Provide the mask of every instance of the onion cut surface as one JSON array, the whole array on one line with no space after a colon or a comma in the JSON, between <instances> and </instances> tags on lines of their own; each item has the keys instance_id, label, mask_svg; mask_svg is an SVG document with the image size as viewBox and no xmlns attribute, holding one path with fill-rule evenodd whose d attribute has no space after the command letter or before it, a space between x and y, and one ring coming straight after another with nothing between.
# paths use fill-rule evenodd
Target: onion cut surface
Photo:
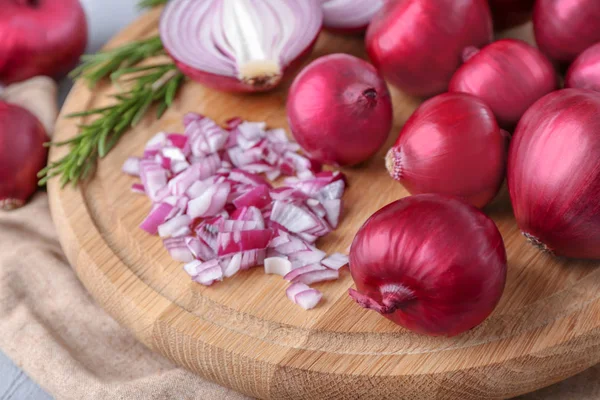
<instances>
[{"instance_id":1,"label":"onion cut surface","mask_svg":"<svg viewBox=\"0 0 600 400\"><path fill-rule=\"evenodd\" d=\"M280 82L286 69L305 56L309 54L321 29L323 17L320 0L287 1L275 0L171 0L165 8L160 21L160 35L165 48L174 60L181 71L191 78L213 88L229 91L263 91L272 89Z\"/></svg>"}]
</instances>

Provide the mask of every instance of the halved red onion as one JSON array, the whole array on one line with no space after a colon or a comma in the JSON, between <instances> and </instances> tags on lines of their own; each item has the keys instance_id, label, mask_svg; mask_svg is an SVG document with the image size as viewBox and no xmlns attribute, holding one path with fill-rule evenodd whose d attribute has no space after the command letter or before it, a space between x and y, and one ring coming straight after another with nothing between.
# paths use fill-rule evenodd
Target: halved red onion
<instances>
[{"instance_id":1,"label":"halved red onion","mask_svg":"<svg viewBox=\"0 0 600 400\"><path fill-rule=\"evenodd\" d=\"M362 32L367 28L373 17L379 10L383 6L384 0L323 0L323 25L330 30L342 33L357 33Z\"/></svg>"},{"instance_id":2,"label":"halved red onion","mask_svg":"<svg viewBox=\"0 0 600 400\"><path fill-rule=\"evenodd\" d=\"M172 56L180 70L191 78L216 89L230 91L264 91L272 89L280 82L286 69L310 52L320 31L323 17L320 0L287 1L275 0L254 1L250 0L218 0L208 1L186 0L170 0L163 12L160 23L160 35L167 52Z\"/></svg>"}]
</instances>

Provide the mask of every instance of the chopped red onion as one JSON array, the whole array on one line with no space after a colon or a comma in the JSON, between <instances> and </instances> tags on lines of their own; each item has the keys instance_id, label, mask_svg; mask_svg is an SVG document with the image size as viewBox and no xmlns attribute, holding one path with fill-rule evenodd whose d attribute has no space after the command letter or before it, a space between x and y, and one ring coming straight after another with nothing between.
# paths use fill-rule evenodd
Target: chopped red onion
<instances>
[{"instance_id":1,"label":"chopped red onion","mask_svg":"<svg viewBox=\"0 0 600 400\"><path fill-rule=\"evenodd\" d=\"M257 186L234 200L233 203L237 208L248 207L252 206L261 209L265 207L271 203L271 200L269 192L269 188L265 185Z\"/></svg>"},{"instance_id":2,"label":"chopped red onion","mask_svg":"<svg viewBox=\"0 0 600 400\"><path fill-rule=\"evenodd\" d=\"M190 251L195 258L203 261L207 261L216 258L216 252L208 245L204 241L197 237L191 236L184 239L187 246Z\"/></svg>"},{"instance_id":3,"label":"chopped red onion","mask_svg":"<svg viewBox=\"0 0 600 400\"><path fill-rule=\"evenodd\" d=\"M240 271L242 259L242 255L241 253L237 253L232 256L232 257L227 259L227 262L225 266L223 266L223 273L225 277L230 277L234 275L238 272Z\"/></svg>"},{"instance_id":4,"label":"chopped red onion","mask_svg":"<svg viewBox=\"0 0 600 400\"><path fill-rule=\"evenodd\" d=\"M186 238L182 237L171 237L173 238L168 238L163 241L165 247L169 253L172 258L177 261L188 263L196 259L186 244Z\"/></svg>"},{"instance_id":5,"label":"chopped red onion","mask_svg":"<svg viewBox=\"0 0 600 400\"><path fill-rule=\"evenodd\" d=\"M322 297L322 295L317 289L312 289L305 284L301 283L294 283L289 286L286 292L287 297L294 303L299 305L306 310L314 308L318 304Z\"/></svg>"},{"instance_id":6,"label":"chopped red onion","mask_svg":"<svg viewBox=\"0 0 600 400\"><path fill-rule=\"evenodd\" d=\"M292 271L285 275L284 279L288 281L292 281L302 275L318 271L324 270L328 269L319 263L312 264L306 265L296 269L292 268Z\"/></svg>"},{"instance_id":7,"label":"chopped red onion","mask_svg":"<svg viewBox=\"0 0 600 400\"><path fill-rule=\"evenodd\" d=\"M322 270L317 270L305 273L294 278L292 282L295 283L299 282L304 283L308 285L325 281L337 280L339 277L339 273L337 270L327 269Z\"/></svg>"},{"instance_id":8,"label":"chopped red onion","mask_svg":"<svg viewBox=\"0 0 600 400\"><path fill-rule=\"evenodd\" d=\"M175 233L183 228L187 228L193 220L189 216L185 215L180 215L182 216L175 217L168 221L158 226L157 231L160 237L169 237L174 235Z\"/></svg>"},{"instance_id":9,"label":"chopped red onion","mask_svg":"<svg viewBox=\"0 0 600 400\"><path fill-rule=\"evenodd\" d=\"M218 256L224 256L233 253L243 252L249 250L262 249L266 249L272 236L272 232L269 228L264 230L251 230L231 232L222 232L217 235L218 251Z\"/></svg>"},{"instance_id":10,"label":"chopped red onion","mask_svg":"<svg viewBox=\"0 0 600 400\"><path fill-rule=\"evenodd\" d=\"M195 282L208 285L247 269L264 264L266 273L278 274L295 283L291 286L304 289L292 296L295 302L306 308L314 307L321 298L321 293L306 286L295 286L299 282L308 284L334 279L339 275L337 270L347 263L347 257L338 253L328 256L310 244L328 233L338 224L341 212L341 199L345 186L343 174L336 172L319 172L323 166L295 153L297 144L289 142L284 130L278 129L267 131L265 123L250 123L239 120L231 121L228 130L222 129L211 120L197 114L188 114L184 119L186 135L159 133L149 141L142 159L131 158L124 164L124 171L134 175L138 166L142 184L134 184L132 189L144 192L154 203L148 217L141 223L141 228L164 238L164 244L173 259L187 263L185 268ZM281 174L293 175L284 180L284 186L274 189L268 179L275 179ZM260 175L264 171L267 179Z\"/></svg>"},{"instance_id":11,"label":"chopped red onion","mask_svg":"<svg viewBox=\"0 0 600 400\"><path fill-rule=\"evenodd\" d=\"M140 226L140 228L152 235L157 235L159 226L165 223L173 210L174 206L167 203L161 203L154 207L149 214Z\"/></svg>"},{"instance_id":12,"label":"chopped red onion","mask_svg":"<svg viewBox=\"0 0 600 400\"><path fill-rule=\"evenodd\" d=\"M129 175L135 176L139 176L140 174L140 163L141 159L137 157L129 157L125 162L123 165L122 170L125 173Z\"/></svg>"},{"instance_id":13,"label":"chopped red onion","mask_svg":"<svg viewBox=\"0 0 600 400\"><path fill-rule=\"evenodd\" d=\"M266 274L276 274L282 276L284 276L292 271L292 265L290 261L286 258L282 257L271 257L264 260L264 269Z\"/></svg>"},{"instance_id":14,"label":"chopped red onion","mask_svg":"<svg viewBox=\"0 0 600 400\"><path fill-rule=\"evenodd\" d=\"M349 259L346 255L339 253L333 253L328 257L322 260L321 264L331 269L338 270L349 263Z\"/></svg>"},{"instance_id":15,"label":"chopped red onion","mask_svg":"<svg viewBox=\"0 0 600 400\"><path fill-rule=\"evenodd\" d=\"M146 194L143 184L139 183L134 183L133 185L132 183L131 191L138 194Z\"/></svg>"},{"instance_id":16,"label":"chopped red onion","mask_svg":"<svg viewBox=\"0 0 600 400\"><path fill-rule=\"evenodd\" d=\"M322 297L322 293L315 289L310 289L301 292L297 294L294 298L295 299L295 303L306 310L313 309L320 301Z\"/></svg>"}]
</instances>

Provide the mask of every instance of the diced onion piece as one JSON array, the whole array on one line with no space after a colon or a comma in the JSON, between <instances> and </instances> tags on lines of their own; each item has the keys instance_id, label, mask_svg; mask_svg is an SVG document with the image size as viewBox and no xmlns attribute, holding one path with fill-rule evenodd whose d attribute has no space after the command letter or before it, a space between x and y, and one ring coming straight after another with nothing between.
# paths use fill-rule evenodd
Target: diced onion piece
<instances>
[{"instance_id":1,"label":"diced onion piece","mask_svg":"<svg viewBox=\"0 0 600 400\"><path fill-rule=\"evenodd\" d=\"M284 276L284 280L293 281L300 276L304 274L311 273L317 271L325 270L328 269L319 263L315 263L298 268L293 270ZM309 284L306 281L305 283Z\"/></svg>"},{"instance_id":2,"label":"diced onion piece","mask_svg":"<svg viewBox=\"0 0 600 400\"><path fill-rule=\"evenodd\" d=\"M348 256L340 253L333 253L328 257L322 260L321 264L331 269L338 270L349 263L349 259Z\"/></svg>"},{"instance_id":3,"label":"diced onion piece","mask_svg":"<svg viewBox=\"0 0 600 400\"><path fill-rule=\"evenodd\" d=\"M175 238L168 238L164 240L165 247L169 253L172 258L177 261L188 263L194 260L192 253L186 244L184 237L179 237Z\"/></svg>"},{"instance_id":4,"label":"diced onion piece","mask_svg":"<svg viewBox=\"0 0 600 400\"><path fill-rule=\"evenodd\" d=\"M164 224L174 207L172 205L165 203L160 203L153 209L141 224L139 227L150 234L155 235L158 233L158 229L160 225Z\"/></svg>"},{"instance_id":5,"label":"diced onion piece","mask_svg":"<svg viewBox=\"0 0 600 400\"><path fill-rule=\"evenodd\" d=\"M264 267L265 273L270 274L276 274L282 276L284 276L292 271L292 265L290 261L286 258L280 257L273 257L264 259Z\"/></svg>"},{"instance_id":6,"label":"diced onion piece","mask_svg":"<svg viewBox=\"0 0 600 400\"><path fill-rule=\"evenodd\" d=\"M297 233L304 232L319 225L315 217L308 210L290 203L285 203L282 201L275 201L271 215L271 219L292 232Z\"/></svg>"},{"instance_id":7,"label":"diced onion piece","mask_svg":"<svg viewBox=\"0 0 600 400\"><path fill-rule=\"evenodd\" d=\"M221 256L227 255L233 253L243 252L249 250L262 249L266 249L272 236L272 232L269 228L264 230L253 230L230 232L222 232L217 235L218 251L218 255Z\"/></svg>"},{"instance_id":8,"label":"diced onion piece","mask_svg":"<svg viewBox=\"0 0 600 400\"><path fill-rule=\"evenodd\" d=\"M123 172L129 175L135 176L139 176L140 174L140 158L136 157L129 157L124 163L122 169Z\"/></svg>"},{"instance_id":9,"label":"diced onion piece","mask_svg":"<svg viewBox=\"0 0 600 400\"><path fill-rule=\"evenodd\" d=\"M337 270L327 269L322 270L317 270L305 273L300 275L293 279L293 283L299 282L304 283L308 285L325 281L337 280L339 277L339 273Z\"/></svg>"},{"instance_id":10,"label":"diced onion piece","mask_svg":"<svg viewBox=\"0 0 600 400\"><path fill-rule=\"evenodd\" d=\"M322 298L322 293L315 289L311 289L298 293L295 297L295 301L298 305L306 310L313 309L319 303Z\"/></svg>"},{"instance_id":11,"label":"diced onion piece","mask_svg":"<svg viewBox=\"0 0 600 400\"><path fill-rule=\"evenodd\" d=\"M225 277L230 277L234 275L240 270L241 266L242 259L242 255L241 253L237 253L232 256L227 263L223 268L223 273Z\"/></svg>"},{"instance_id":12,"label":"diced onion piece","mask_svg":"<svg viewBox=\"0 0 600 400\"><path fill-rule=\"evenodd\" d=\"M179 230L183 228L187 228L192 221L190 217L186 215L180 215L182 216L175 217L159 226L158 227L157 231L160 237L170 237Z\"/></svg>"}]
</instances>

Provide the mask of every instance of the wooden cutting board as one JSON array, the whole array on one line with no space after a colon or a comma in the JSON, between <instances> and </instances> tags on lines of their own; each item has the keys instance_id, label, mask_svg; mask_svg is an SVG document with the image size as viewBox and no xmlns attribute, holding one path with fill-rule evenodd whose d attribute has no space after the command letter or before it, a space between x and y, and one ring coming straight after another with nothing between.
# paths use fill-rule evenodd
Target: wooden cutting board
<instances>
[{"instance_id":1,"label":"wooden cutting board","mask_svg":"<svg viewBox=\"0 0 600 400\"><path fill-rule=\"evenodd\" d=\"M340 281L315 285L325 296L318 308L305 312L285 298L286 282L279 277L265 275L260 267L207 288L191 282L179 263L172 261L157 237L151 237L137 227L151 208L147 198L129 192L133 179L121 173L121 165L128 155L141 155L145 141L160 130L182 132L181 116L188 111L200 112L220 122L237 115L249 120L266 121L273 127L287 127L284 108L287 86L269 94L241 95L219 93L189 81L179 95L175 105L159 122L149 116L135 129L127 134L111 154L100 162L95 178L79 188L61 189L55 180L49 184L52 212L64 250L82 282L98 302L145 345L210 380L252 396L271 399L499 399L526 393L569 377L600 361L600 271L595 263L569 261L545 256L528 244L516 227L506 190L485 211L497 222L507 245L509 267L506 290L496 311L480 326L453 339L418 336L355 304L346 293L353 284L348 271L343 269ZM350 181L340 228L318 243L324 251L346 251L361 223L382 206L408 194L387 175L382 158L387 147L361 167L344 169ZM107 94L114 90L108 83L90 91L80 82L75 85L62 111L62 115L108 104ZM336 51L364 56L362 39L322 34L313 57ZM155 33L159 14L159 9L146 15L115 38L110 47ZM388 146L419 102L394 91L395 125ZM79 120L59 119L55 140L64 140L76 134ZM53 161L65 153L63 148L51 152Z\"/></svg>"}]
</instances>

